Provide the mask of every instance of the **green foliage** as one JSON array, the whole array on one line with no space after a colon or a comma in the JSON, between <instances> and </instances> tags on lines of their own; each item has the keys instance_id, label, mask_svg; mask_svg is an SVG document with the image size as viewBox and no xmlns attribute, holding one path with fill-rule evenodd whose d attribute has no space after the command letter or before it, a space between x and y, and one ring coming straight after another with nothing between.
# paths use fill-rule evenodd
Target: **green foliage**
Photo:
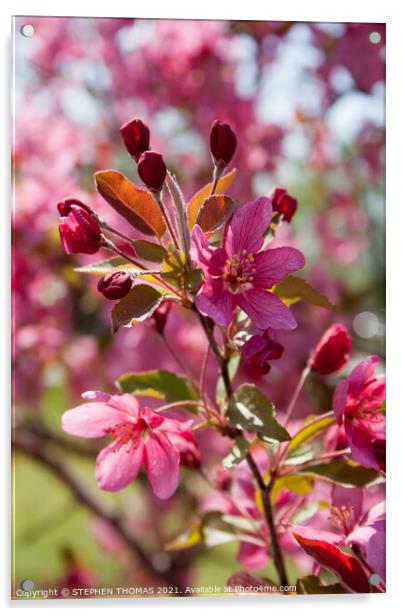
<instances>
[{"instance_id":1,"label":"green foliage","mask_svg":"<svg viewBox=\"0 0 402 616\"><path fill-rule=\"evenodd\" d=\"M335 414L320 416L313 418L307 418L307 423L303 426L291 440L288 448L288 452L291 453L297 449L302 444L310 441L326 429L335 423Z\"/></svg>"},{"instance_id":2,"label":"green foliage","mask_svg":"<svg viewBox=\"0 0 402 616\"><path fill-rule=\"evenodd\" d=\"M291 438L286 429L279 424L275 418L275 409L273 403L267 399L265 395L252 384L243 384L235 392L232 399L229 403L227 416L232 425L250 432L256 433L261 439L269 442L274 441L287 441Z\"/></svg>"},{"instance_id":3,"label":"green foliage","mask_svg":"<svg viewBox=\"0 0 402 616\"><path fill-rule=\"evenodd\" d=\"M153 397L159 399L164 399L167 403L176 402L183 400L197 400L198 396L193 386L187 377L164 370L152 370L150 371L135 373L128 373L120 377L116 382L117 387L123 392L135 395ZM194 410L194 407L187 407L190 409Z\"/></svg>"},{"instance_id":4,"label":"green foliage","mask_svg":"<svg viewBox=\"0 0 402 616\"><path fill-rule=\"evenodd\" d=\"M241 435L239 435L234 439L231 451L223 460L223 466L228 469L240 463L245 457L249 449L251 443L247 439Z\"/></svg>"},{"instance_id":5,"label":"green foliage","mask_svg":"<svg viewBox=\"0 0 402 616\"><path fill-rule=\"evenodd\" d=\"M132 245L138 257L146 261L157 262L162 262L167 253L166 249L161 245L156 243L141 239L132 242Z\"/></svg>"},{"instance_id":6,"label":"green foliage","mask_svg":"<svg viewBox=\"0 0 402 616\"><path fill-rule=\"evenodd\" d=\"M302 299L313 305L332 310L335 310L335 306L331 303L325 295L317 291L303 279L297 276L290 275L275 286L273 291L283 300L289 304L293 303Z\"/></svg>"},{"instance_id":7,"label":"green foliage","mask_svg":"<svg viewBox=\"0 0 402 616\"><path fill-rule=\"evenodd\" d=\"M109 259L98 261L81 267L75 268L75 271L82 273L86 273L98 275L104 275L116 270L135 269L135 267L123 258L118 256Z\"/></svg>"},{"instance_id":8,"label":"green foliage","mask_svg":"<svg viewBox=\"0 0 402 616\"><path fill-rule=\"evenodd\" d=\"M348 594L349 592L342 584L338 583L327 585L323 585L319 577L313 575L309 575L298 579L296 585L298 595L299 594Z\"/></svg>"},{"instance_id":9,"label":"green foliage","mask_svg":"<svg viewBox=\"0 0 402 616\"><path fill-rule=\"evenodd\" d=\"M137 323L145 320L150 317L155 310L160 304L163 298L162 294L152 286L145 284L137 284L132 289L124 298L114 305L112 312L112 331L115 332L121 327L131 327Z\"/></svg>"},{"instance_id":10,"label":"green foliage","mask_svg":"<svg viewBox=\"0 0 402 616\"><path fill-rule=\"evenodd\" d=\"M298 471L304 474L309 474L321 477L335 483L348 487L366 487L373 483L381 477L380 473L375 470L363 467L349 460L343 459L338 459L327 463L314 464L303 467Z\"/></svg>"}]
</instances>

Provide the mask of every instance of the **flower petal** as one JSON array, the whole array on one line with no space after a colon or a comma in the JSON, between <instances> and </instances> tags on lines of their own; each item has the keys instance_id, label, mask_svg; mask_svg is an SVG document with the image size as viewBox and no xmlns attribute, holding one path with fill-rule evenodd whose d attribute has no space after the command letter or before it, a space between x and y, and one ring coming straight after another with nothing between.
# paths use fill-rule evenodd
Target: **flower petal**
<instances>
[{"instance_id":1,"label":"flower petal","mask_svg":"<svg viewBox=\"0 0 402 616\"><path fill-rule=\"evenodd\" d=\"M305 265L305 259L303 254L297 249L290 247L280 247L282 248L269 249L259 252L255 257L254 266L256 270L254 277L254 284L268 289L291 273L300 269Z\"/></svg>"},{"instance_id":2,"label":"flower petal","mask_svg":"<svg viewBox=\"0 0 402 616\"><path fill-rule=\"evenodd\" d=\"M322 541L306 538L294 532L295 538L304 550L322 566L334 572L353 592L362 593L366 593L370 592L370 588L365 571L359 561L354 557L343 552L336 546L326 541Z\"/></svg>"},{"instance_id":3,"label":"flower petal","mask_svg":"<svg viewBox=\"0 0 402 616\"><path fill-rule=\"evenodd\" d=\"M361 390L365 384L370 378L374 373L376 367L380 361L380 357L373 355L368 357L363 361L356 366L348 377L350 393L355 394L359 394Z\"/></svg>"},{"instance_id":4,"label":"flower petal","mask_svg":"<svg viewBox=\"0 0 402 616\"><path fill-rule=\"evenodd\" d=\"M96 461L96 480L100 489L114 492L125 488L137 475L144 460L144 445L142 439L138 438L136 442L132 440L127 442L123 441L114 441L100 452Z\"/></svg>"},{"instance_id":5,"label":"flower petal","mask_svg":"<svg viewBox=\"0 0 402 616\"><path fill-rule=\"evenodd\" d=\"M203 315L208 316L219 325L226 326L230 323L233 318L236 305L235 296L225 289L221 280L207 280L200 289L195 299L196 306Z\"/></svg>"},{"instance_id":6,"label":"flower petal","mask_svg":"<svg viewBox=\"0 0 402 616\"><path fill-rule=\"evenodd\" d=\"M115 408L108 403L96 402L81 405L65 412L62 417L62 429L67 433L76 436L88 438L100 438L106 435L109 429L117 424L127 422L127 413Z\"/></svg>"},{"instance_id":7,"label":"flower petal","mask_svg":"<svg viewBox=\"0 0 402 616\"><path fill-rule=\"evenodd\" d=\"M343 415L346 405L347 401L348 387L348 379L342 379L337 385L333 397L332 407L338 424L340 425L342 423Z\"/></svg>"},{"instance_id":8,"label":"flower petal","mask_svg":"<svg viewBox=\"0 0 402 616\"><path fill-rule=\"evenodd\" d=\"M257 287L253 287L245 292L236 296L238 305L247 313L257 328L266 330L269 326L273 329L294 329L297 324L289 308L274 294Z\"/></svg>"},{"instance_id":9,"label":"flower petal","mask_svg":"<svg viewBox=\"0 0 402 616\"><path fill-rule=\"evenodd\" d=\"M192 242L191 255L199 264L204 272L204 273L216 276L222 274L226 261L226 252L221 248L214 248L209 244L207 239L200 226L199 225L195 225L192 232Z\"/></svg>"},{"instance_id":10,"label":"flower petal","mask_svg":"<svg viewBox=\"0 0 402 616\"><path fill-rule=\"evenodd\" d=\"M267 562L268 557L267 555L267 551L265 547L244 541L241 541L239 547L237 555L237 559L243 567L253 570L258 570L264 568Z\"/></svg>"},{"instance_id":11,"label":"flower petal","mask_svg":"<svg viewBox=\"0 0 402 616\"><path fill-rule=\"evenodd\" d=\"M246 204L237 210L226 227L224 247L229 257L241 253L244 249L249 253L255 253L259 251L263 243L263 234L267 229L271 220L272 214L272 209L271 200L265 197L262 197L254 201Z\"/></svg>"},{"instance_id":12,"label":"flower petal","mask_svg":"<svg viewBox=\"0 0 402 616\"><path fill-rule=\"evenodd\" d=\"M155 495L161 499L167 499L175 492L178 486L180 454L178 450L169 440L166 435L160 432L150 432L147 439L144 444L145 450L145 464L148 477Z\"/></svg>"}]
</instances>

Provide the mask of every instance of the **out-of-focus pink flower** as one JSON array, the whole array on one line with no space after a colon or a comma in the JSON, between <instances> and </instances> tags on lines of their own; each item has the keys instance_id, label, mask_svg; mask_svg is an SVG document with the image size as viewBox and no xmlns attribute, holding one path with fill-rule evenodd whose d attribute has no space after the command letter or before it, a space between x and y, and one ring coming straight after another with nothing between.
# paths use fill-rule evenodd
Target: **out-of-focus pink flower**
<instances>
[{"instance_id":1,"label":"out-of-focus pink flower","mask_svg":"<svg viewBox=\"0 0 402 616\"><path fill-rule=\"evenodd\" d=\"M150 131L147 125L139 119L134 119L121 126L120 131L122 137L128 152L136 160L138 160L142 153L150 149Z\"/></svg>"},{"instance_id":2,"label":"out-of-focus pink flower","mask_svg":"<svg viewBox=\"0 0 402 616\"><path fill-rule=\"evenodd\" d=\"M83 396L93 401L64 412L62 419L62 429L70 434L87 438L101 438L108 434L113 436L114 441L99 453L96 463L96 481L101 489L115 492L122 489L135 479L143 464L156 497L168 499L177 489L179 477L180 450L170 439L188 431L192 421L181 421L164 416L146 407L141 409L137 400L128 394L110 396L101 392L89 392Z\"/></svg>"},{"instance_id":3,"label":"out-of-focus pink flower","mask_svg":"<svg viewBox=\"0 0 402 616\"><path fill-rule=\"evenodd\" d=\"M199 449L192 432L188 431L183 431L181 432L177 432L170 434L169 439L176 447L180 453L180 464L185 467L191 469L199 468L201 463L201 455Z\"/></svg>"},{"instance_id":4,"label":"out-of-focus pink flower","mask_svg":"<svg viewBox=\"0 0 402 616\"><path fill-rule=\"evenodd\" d=\"M279 359L282 355L284 350L283 346L272 338L269 329L262 335L253 335L243 346L241 351L242 357L245 362L246 371L251 378L255 379L259 378L270 371L271 367L268 361Z\"/></svg>"},{"instance_id":5,"label":"out-of-focus pink flower","mask_svg":"<svg viewBox=\"0 0 402 616\"><path fill-rule=\"evenodd\" d=\"M288 194L287 190L281 187L274 187L268 196L271 199L273 211L283 215L283 219L287 222L290 223L297 209L297 199Z\"/></svg>"},{"instance_id":6,"label":"out-of-focus pink flower","mask_svg":"<svg viewBox=\"0 0 402 616\"><path fill-rule=\"evenodd\" d=\"M77 253L92 254L96 253L99 249L102 243L102 238L101 229L98 224L94 219L86 210L79 206L75 205L70 205L71 211L67 216L62 216L59 226L59 231L62 244L64 249L67 254L73 254Z\"/></svg>"},{"instance_id":7,"label":"out-of-focus pink flower","mask_svg":"<svg viewBox=\"0 0 402 616\"><path fill-rule=\"evenodd\" d=\"M337 385L333 399L333 409L339 425L344 425L346 434L350 445L353 458L365 467L385 470L385 417L382 406L385 399L385 375L373 376L376 367L381 359L377 356L369 356L368 358L356 366L349 376Z\"/></svg>"},{"instance_id":8,"label":"out-of-focus pink flower","mask_svg":"<svg viewBox=\"0 0 402 616\"><path fill-rule=\"evenodd\" d=\"M115 271L105 275L99 281L97 285L98 291L104 295L107 299L116 300L125 297L131 289L133 280L128 272L120 271Z\"/></svg>"},{"instance_id":9,"label":"out-of-focus pink flower","mask_svg":"<svg viewBox=\"0 0 402 616\"><path fill-rule=\"evenodd\" d=\"M226 226L223 248L213 248L199 226L195 225L192 235L193 245L192 254L203 270L205 277L196 297L196 305L200 312L214 320L218 325L228 325L233 318L236 306L244 310L259 329L291 329L296 327L296 322L289 308L274 294L267 290L291 273L303 267L305 260L303 255L299 250L290 247L262 250L264 233L270 224L272 213L272 207L269 199L264 197L248 203L238 210Z\"/></svg>"},{"instance_id":10,"label":"out-of-focus pink flower","mask_svg":"<svg viewBox=\"0 0 402 616\"><path fill-rule=\"evenodd\" d=\"M152 151L146 151L140 156L138 163L138 174L146 186L153 191L160 191L165 180L167 169L163 158L160 153Z\"/></svg>"},{"instance_id":11,"label":"out-of-focus pink flower","mask_svg":"<svg viewBox=\"0 0 402 616\"><path fill-rule=\"evenodd\" d=\"M338 371L347 363L352 345L351 339L346 328L343 324L337 323L329 327L319 341L310 360L311 369L320 374L325 375L331 374Z\"/></svg>"},{"instance_id":12,"label":"out-of-focus pink flower","mask_svg":"<svg viewBox=\"0 0 402 616\"><path fill-rule=\"evenodd\" d=\"M210 148L215 164L217 164L222 160L226 167L233 157L236 149L237 139L235 134L229 124L216 120L211 127L210 138Z\"/></svg>"}]
</instances>

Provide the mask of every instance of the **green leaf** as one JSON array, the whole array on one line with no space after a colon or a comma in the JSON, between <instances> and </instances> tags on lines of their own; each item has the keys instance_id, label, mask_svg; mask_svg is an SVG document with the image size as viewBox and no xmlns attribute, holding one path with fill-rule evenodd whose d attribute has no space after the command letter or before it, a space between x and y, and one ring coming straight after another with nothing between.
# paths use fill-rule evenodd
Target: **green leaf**
<instances>
[{"instance_id":1,"label":"green leaf","mask_svg":"<svg viewBox=\"0 0 402 616\"><path fill-rule=\"evenodd\" d=\"M138 323L143 321L150 317L155 310L160 304L163 298L162 294L152 286L145 284L136 284L126 296L113 307L112 312L112 331L115 332L121 327L131 327Z\"/></svg>"},{"instance_id":2,"label":"green leaf","mask_svg":"<svg viewBox=\"0 0 402 616\"><path fill-rule=\"evenodd\" d=\"M184 288L186 280L184 266L185 268L185 255L181 252L173 252L166 254L162 262L161 271L162 272L161 277L169 283L179 288Z\"/></svg>"},{"instance_id":3,"label":"green leaf","mask_svg":"<svg viewBox=\"0 0 402 616\"><path fill-rule=\"evenodd\" d=\"M284 461L283 464L289 466L299 465L306 463L310 461L314 458L314 450L311 444L302 444L291 452Z\"/></svg>"},{"instance_id":4,"label":"green leaf","mask_svg":"<svg viewBox=\"0 0 402 616\"><path fill-rule=\"evenodd\" d=\"M132 241L132 245L138 257L144 260L154 262L162 262L167 254L167 252L165 248L159 244L145 240L140 239Z\"/></svg>"},{"instance_id":5,"label":"green leaf","mask_svg":"<svg viewBox=\"0 0 402 616\"><path fill-rule=\"evenodd\" d=\"M187 549L202 542L203 538L202 529L202 525L200 520L195 520L188 529L187 529L182 533L175 539L165 544L165 550L170 551L174 551L183 549Z\"/></svg>"},{"instance_id":6,"label":"green leaf","mask_svg":"<svg viewBox=\"0 0 402 616\"><path fill-rule=\"evenodd\" d=\"M246 438L240 435L234 439L231 451L223 460L223 464L224 468L230 468L240 463L245 457L247 453L250 446L250 442Z\"/></svg>"},{"instance_id":7,"label":"green leaf","mask_svg":"<svg viewBox=\"0 0 402 616\"><path fill-rule=\"evenodd\" d=\"M366 487L381 478L381 474L375 470L363 467L349 460L343 459L337 459L328 463L314 464L303 467L297 470L300 473L321 477L335 483L348 487Z\"/></svg>"},{"instance_id":8,"label":"green leaf","mask_svg":"<svg viewBox=\"0 0 402 616\"><path fill-rule=\"evenodd\" d=\"M299 277L290 275L273 287L274 293L287 303L290 304L302 299L313 305L332 310L335 310L335 306L331 303L325 295L317 291L312 287L303 279Z\"/></svg>"},{"instance_id":9,"label":"green leaf","mask_svg":"<svg viewBox=\"0 0 402 616\"><path fill-rule=\"evenodd\" d=\"M187 377L164 370L152 370L150 371L135 373L128 373L120 377L116 382L117 387L123 392L143 396L147 396L161 399L165 399L167 403L183 400L197 400L197 393Z\"/></svg>"},{"instance_id":10,"label":"green leaf","mask_svg":"<svg viewBox=\"0 0 402 616\"><path fill-rule=\"evenodd\" d=\"M121 257L114 257L109 259L98 261L81 267L75 268L75 271L82 273L86 273L98 275L104 275L108 273L117 269L121 270L128 269L135 269L135 267L131 264Z\"/></svg>"},{"instance_id":11,"label":"green leaf","mask_svg":"<svg viewBox=\"0 0 402 616\"><path fill-rule=\"evenodd\" d=\"M273 403L267 399L265 395L252 384L244 384L235 391L233 398L229 403L227 415L230 422L237 427L258 434L263 440L272 441L286 441L290 440L290 436L286 430L279 424L275 418L275 411Z\"/></svg>"},{"instance_id":12,"label":"green leaf","mask_svg":"<svg viewBox=\"0 0 402 616\"><path fill-rule=\"evenodd\" d=\"M289 444L288 451L290 453L298 448L302 444L310 441L327 428L335 423L335 416L333 413L329 416L327 415L322 417L318 416L314 418L308 418L307 422L296 434L291 440Z\"/></svg>"},{"instance_id":13,"label":"green leaf","mask_svg":"<svg viewBox=\"0 0 402 616\"><path fill-rule=\"evenodd\" d=\"M310 491L312 487L313 481L306 477L296 474L289 474L278 478L275 482L271 494L273 501L275 501L279 494L281 490L286 489L290 490L299 495L306 496Z\"/></svg>"},{"instance_id":14,"label":"green leaf","mask_svg":"<svg viewBox=\"0 0 402 616\"><path fill-rule=\"evenodd\" d=\"M298 595L299 594L347 594L350 592L339 583L328 585L323 585L318 577L313 575L309 575L298 579L296 585Z\"/></svg>"}]
</instances>

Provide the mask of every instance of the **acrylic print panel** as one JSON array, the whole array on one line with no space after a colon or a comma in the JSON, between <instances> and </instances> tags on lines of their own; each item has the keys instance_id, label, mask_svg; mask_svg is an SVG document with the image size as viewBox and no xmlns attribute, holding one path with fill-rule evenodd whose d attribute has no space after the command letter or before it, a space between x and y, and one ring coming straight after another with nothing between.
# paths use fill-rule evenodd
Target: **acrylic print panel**
<instances>
[{"instance_id":1,"label":"acrylic print panel","mask_svg":"<svg viewBox=\"0 0 402 616\"><path fill-rule=\"evenodd\" d=\"M385 523L384 240L384 24L202 21L29 17L14 20L14 311L14 487L13 598L28 599L266 594L369 593L385 592Z\"/></svg>"}]
</instances>

